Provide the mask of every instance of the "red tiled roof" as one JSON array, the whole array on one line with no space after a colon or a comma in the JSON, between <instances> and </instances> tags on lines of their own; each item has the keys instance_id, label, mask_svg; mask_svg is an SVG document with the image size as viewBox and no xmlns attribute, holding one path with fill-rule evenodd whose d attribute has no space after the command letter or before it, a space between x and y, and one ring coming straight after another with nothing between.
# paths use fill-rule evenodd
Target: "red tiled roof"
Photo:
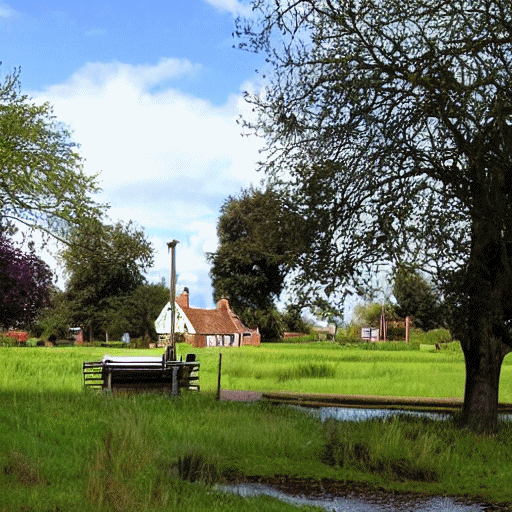
<instances>
[{"instance_id":1,"label":"red tiled roof","mask_svg":"<svg viewBox=\"0 0 512 512\"><path fill-rule=\"evenodd\" d=\"M218 303L216 309L202 309L189 307L189 300L188 291L184 291L180 296L176 298L176 302L181 308L183 312L192 325L196 334L209 335L221 335L238 333L253 332L253 329L249 329L243 325L236 315L232 312L227 299L221 299Z\"/></svg>"},{"instance_id":2,"label":"red tiled roof","mask_svg":"<svg viewBox=\"0 0 512 512\"><path fill-rule=\"evenodd\" d=\"M183 310L197 334L232 334L244 331L238 329L227 310L220 310L218 309L212 310L188 308Z\"/></svg>"}]
</instances>

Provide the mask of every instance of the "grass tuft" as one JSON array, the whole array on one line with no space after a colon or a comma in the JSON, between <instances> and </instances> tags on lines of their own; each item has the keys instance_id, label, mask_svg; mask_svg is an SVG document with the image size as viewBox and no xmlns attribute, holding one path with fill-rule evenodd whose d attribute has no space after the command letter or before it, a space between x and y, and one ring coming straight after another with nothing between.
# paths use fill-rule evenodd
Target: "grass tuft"
<instances>
[{"instance_id":1,"label":"grass tuft","mask_svg":"<svg viewBox=\"0 0 512 512\"><path fill-rule=\"evenodd\" d=\"M320 456L321 461L330 466L340 468L351 468L362 471L387 475L391 478L399 481L410 480L421 482L437 482L440 478L440 471L436 464L441 465L438 446L440 442L428 431L421 433L421 422L409 423L396 418L390 421L376 420L360 424L356 431L352 426L332 420L325 422L325 445Z\"/></svg>"},{"instance_id":2,"label":"grass tuft","mask_svg":"<svg viewBox=\"0 0 512 512\"><path fill-rule=\"evenodd\" d=\"M277 370L277 378L278 382L285 382L289 380L310 379L317 378L324 379L334 378L336 375L336 370L333 365L322 363L318 364L312 363L307 364L303 364L290 368Z\"/></svg>"},{"instance_id":3,"label":"grass tuft","mask_svg":"<svg viewBox=\"0 0 512 512\"><path fill-rule=\"evenodd\" d=\"M174 468L179 479L190 482L198 482L210 485L221 480L221 472L216 464L198 450L190 449L188 451L178 456L176 463L174 464Z\"/></svg>"},{"instance_id":4,"label":"grass tuft","mask_svg":"<svg viewBox=\"0 0 512 512\"><path fill-rule=\"evenodd\" d=\"M41 474L39 466L36 462L20 452L15 451L11 451L8 455L6 463L3 466L2 471L3 475L12 477L19 483L23 485L30 486L40 485L46 482L45 481Z\"/></svg>"}]
</instances>

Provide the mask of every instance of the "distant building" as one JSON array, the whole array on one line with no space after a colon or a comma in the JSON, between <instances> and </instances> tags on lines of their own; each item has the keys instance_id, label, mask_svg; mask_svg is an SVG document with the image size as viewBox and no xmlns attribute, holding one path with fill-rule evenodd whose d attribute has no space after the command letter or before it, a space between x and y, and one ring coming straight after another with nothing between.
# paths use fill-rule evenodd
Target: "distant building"
<instances>
[{"instance_id":1,"label":"distant building","mask_svg":"<svg viewBox=\"0 0 512 512\"><path fill-rule=\"evenodd\" d=\"M184 292L176 299L175 333L183 336L184 340L191 345L198 348L204 347L225 346L260 345L261 337L258 329L252 329L244 326L231 309L227 299L220 299L215 309L209 309L191 308L189 304L189 294L186 287ZM155 323L156 332L160 335L169 335L171 328L171 308L169 302L161 312Z\"/></svg>"}]
</instances>

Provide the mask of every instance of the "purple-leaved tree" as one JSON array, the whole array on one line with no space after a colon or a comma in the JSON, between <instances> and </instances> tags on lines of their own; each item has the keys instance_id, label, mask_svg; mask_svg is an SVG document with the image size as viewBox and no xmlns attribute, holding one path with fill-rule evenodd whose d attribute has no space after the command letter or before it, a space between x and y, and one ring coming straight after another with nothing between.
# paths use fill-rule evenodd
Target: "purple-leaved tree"
<instances>
[{"instance_id":1,"label":"purple-leaved tree","mask_svg":"<svg viewBox=\"0 0 512 512\"><path fill-rule=\"evenodd\" d=\"M52 281L52 274L49 266L34 254L24 252L15 246L11 240L4 234L0 234L0 325L5 328L25 326L35 319L38 312L48 303L50 286Z\"/></svg>"}]
</instances>

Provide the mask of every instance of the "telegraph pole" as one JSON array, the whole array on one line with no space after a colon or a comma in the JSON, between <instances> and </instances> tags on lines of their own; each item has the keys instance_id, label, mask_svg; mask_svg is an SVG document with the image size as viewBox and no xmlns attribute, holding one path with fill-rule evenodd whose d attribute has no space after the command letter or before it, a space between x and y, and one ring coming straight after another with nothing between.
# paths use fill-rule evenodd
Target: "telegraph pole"
<instances>
[{"instance_id":1,"label":"telegraph pole","mask_svg":"<svg viewBox=\"0 0 512 512\"><path fill-rule=\"evenodd\" d=\"M175 335L175 322L176 308L175 304L176 292L176 257L175 259L176 251L176 246L179 242L176 240L167 243L168 249L171 253L170 289L171 320L170 342L166 350L166 360L175 361L177 360L176 354Z\"/></svg>"}]
</instances>

